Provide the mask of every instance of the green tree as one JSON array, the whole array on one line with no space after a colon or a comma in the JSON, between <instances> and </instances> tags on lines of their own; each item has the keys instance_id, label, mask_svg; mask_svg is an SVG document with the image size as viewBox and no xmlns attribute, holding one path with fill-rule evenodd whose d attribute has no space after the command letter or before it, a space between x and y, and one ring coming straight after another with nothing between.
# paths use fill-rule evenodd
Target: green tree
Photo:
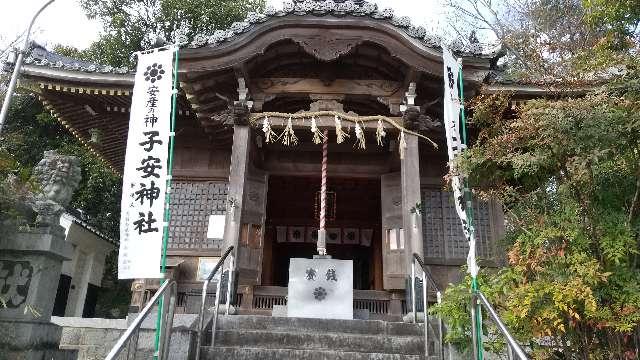
<instances>
[{"instance_id":1,"label":"green tree","mask_svg":"<svg viewBox=\"0 0 640 360\"><path fill-rule=\"evenodd\" d=\"M640 24L640 2L637 0L583 0L584 6L588 9L587 18L595 27L603 28L611 36L609 44L617 48L628 46L629 41L636 41L640 40L640 34L637 29Z\"/></svg>"},{"instance_id":2,"label":"green tree","mask_svg":"<svg viewBox=\"0 0 640 360\"><path fill-rule=\"evenodd\" d=\"M0 223L9 220L14 220L24 214L19 210L20 204L27 192L34 189L29 183L32 168L42 158L44 151L57 148L70 139L68 133L47 113L43 112L42 106L33 95L25 94L15 96L9 110L8 120L3 130L0 145Z\"/></svg>"},{"instance_id":3,"label":"green tree","mask_svg":"<svg viewBox=\"0 0 640 360\"><path fill-rule=\"evenodd\" d=\"M86 148L50 114L44 110L41 104L33 94L19 94L13 98L7 122L1 138L0 149L0 173L3 179L12 178L11 184L5 182L4 193L0 204L5 204L3 214L8 217L16 215L15 211L16 187L24 187L25 192L29 187L27 183L32 169L42 158L45 151L55 149L62 153L79 157L81 161L82 179L69 207L81 210L86 216L85 221L111 237L117 240L119 216L120 180L117 174L113 173L102 160L98 158Z\"/></svg>"},{"instance_id":4,"label":"green tree","mask_svg":"<svg viewBox=\"0 0 640 360\"><path fill-rule=\"evenodd\" d=\"M477 37L469 34L481 33L480 39L497 39L504 52L502 61L506 63L504 74L510 79L564 87L582 85L595 79L609 76L613 67L624 67L627 58L637 53L639 49L638 39L630 36L638 22L637 9L627 11L627 7L615 5L626 1L590 0L448 0L447 4L452 16L457 20L449 24L458 36L458 41L466 42ZM631 7L638 0L629 0L627 6Z\"/></svg>"},{"instance_id":5,"label":"green tree","mask_svg":"<svg viewBox=\"0 0 640 360\"><path fill-rule=\"evenodd\" d=\"M210 35L216 30L223 30L229 27L233 22L242 20L249 11L259 12L264 8L265 0L92 0L82 0L81 4L90 18L102 21L104 31L99 40L83 52L83 58L110 65L132 67L131 53L151 47L157 37L173 42L191 41L197 34Z\"/></svg>"},{"instance_id":6,"label":"green tree","mask_svg":"<svg viewBox=\"0 0 640 360\"><path fill-rule=\"evenodd\" d=\"M529 0L506 1L503 8L488 0L461 0L472 5L460 13L478 24L485 23L505 45L507 73L514 79L543 87L550 85L569 90L580 88L580 92L568 92L558 98L543 98L531 101L519 108L511 107L511 94L482 96L469 105L472 125L480 131L472 146L456 164L455 170L468 177L476 196L501 200L506 213L507 234L504 240L507 266L498 269L484 268L480 275L480 287L521 342L539 359L637 359L640 342L640 115L640 85L637 32L638 10L625 1ZM445 302L434 310L444 316L449 327L448 340L464 349L470 343L469 287L467 283L450 287L444 296ZM496 350L505 344L491 320L486 321L484 330L489 349Z\"/></svg>"},{"instance_id":7,"label":"green tree","mask_svg":"<svg viewBox=\"0 0 640 360\"><path fill-rule=\"evenodd\" d=\"M488 292L510 327L523 340L530 341L538 358L548 358L552 352L562 352L566 358L595 359L623 358L638 345L637 331L640 324L639 212L640 190L640 80L628 78L623 82L583 97L552 101L542 100L531 101L516 113L511 113L508 97L484 97L475 104L473 120L482 128L477 142L460 161L458 169L469 176L478 196L498 198L505 206L509 226L507 240L510 245L507 254L509 266L494 273L485 273L481 288ZM458 317L463 308L449 306L441 309L445 316ZM457 287L444 295L459 299L462 287ZM467 333L461 327L453 341L462 342Z\"/></svg>"}]
</instances>

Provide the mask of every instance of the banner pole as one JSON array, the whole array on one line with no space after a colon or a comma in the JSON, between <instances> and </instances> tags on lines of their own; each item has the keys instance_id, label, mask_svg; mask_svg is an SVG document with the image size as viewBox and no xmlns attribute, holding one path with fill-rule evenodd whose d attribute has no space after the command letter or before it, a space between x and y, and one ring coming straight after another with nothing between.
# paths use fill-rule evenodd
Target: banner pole
<instances>
[{"instance_id":1,"label":"banner pole","mask_svg":"<svg viewBox=\"0 0 640 360\"><path fill-rule=\"evenodd\" d=\"M161 286L167 281L165 277L166 271L167 252L169 232L170 212L170 203L174 152L175 130L177 107L177 100L178 88L177 90L178 75L179 47L175 47L175 55L173 73L172 102L169 141L169 149L167 170L168 174L166 186L164 215L163 218L163 235L161 259L161 273L162 275ZM158 312L156 322L156 327L154 345L154 359L157 360L159 351L164 302L161 296L158 301Z\"/></svg>"},{"instance_id":2,"label":"banner pole","mask_svg":"<svg viewBox=\"0 0 640 360\"><path fill-rule=\"evenodd\" d=\"M459 92L462 138L463 143L467 148L468 144L465 110L464 105L464 94L463 75L462 62L459 60ZM483 360L482 327L482 319L481 308L479 304L472 304L477 308L472 313L472 325L475 328L477 336L477 360ZM473 207L471 194L467 179L465 177L464 182L464 189L465 205L469 223L469 227L472 231L471 236L475 238L475 230L473 218ZM471 291L474 293L479 290L477 276L472 275ZM473 260L475 263L475 258Z\"/></svg>"}]
</instances>

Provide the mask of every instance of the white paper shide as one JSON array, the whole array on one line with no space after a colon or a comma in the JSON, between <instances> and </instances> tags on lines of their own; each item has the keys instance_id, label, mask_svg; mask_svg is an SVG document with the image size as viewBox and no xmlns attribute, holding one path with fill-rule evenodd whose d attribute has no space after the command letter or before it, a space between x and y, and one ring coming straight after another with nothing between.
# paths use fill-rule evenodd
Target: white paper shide
<instances>
[{"instance_id":1,"label":"white paper shide","mask_svg":"<svg viewBox=\"0 0 640 360\"><path fill-rule=\"evenodd\" d=\"M172 68L174 52L170 50L139 54L132 101L123 180L123 186L121 207L120 244L118 271L120 279L137 278L161 278L160 268L162 245L165 198L167 179L167 163L169 143L172 88Z\"/></svg>"}]
</instances>

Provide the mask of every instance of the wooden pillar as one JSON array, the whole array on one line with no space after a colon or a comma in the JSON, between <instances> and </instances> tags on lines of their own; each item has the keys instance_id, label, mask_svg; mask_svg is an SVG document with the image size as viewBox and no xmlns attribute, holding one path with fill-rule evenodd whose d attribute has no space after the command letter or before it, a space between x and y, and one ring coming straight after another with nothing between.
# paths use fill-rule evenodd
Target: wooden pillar
<instances>
[{"instance_id":1,"label":"wooden pillar","mask_svg":"<svg viewBox=\"0 0 640 360\"><path fill-rule=\"evenodd\" d=\"M249 164L250 140L250 128L246 125L234 125L234 130L228 192L227 215L225 223L224 245L223 252L230 246L235 246L234 254L238 253L239 242L241 227L241 219L243 204L245 186Z\"/></svg>"},{"instance_id":2,"label":"wooden pillar","mask_svg":"<svg viewBox=\"0 0 640 360\"><path fill-rule=\"evenodd\" d=\"M410 134L405 134L406 147L404 157L401 161L402 212L402 218L404 233L405 243L407 274L411 273L412 254L416 253L424 258L423 248L422 225L421 217L418 208L421 202L420 185L419 154L418 137Z\"/></svg>"},{"instance_id":3,"label":"wooden pillar","mask_svg":"<svg viewBox=\"0 0 640 360\"><path fill-rule=\"evenodd\" d=\"M234 127L234 132L229 180L228 203L224 240L225 249L233 244L235 257L234 265L236 272L235 278L238 285L260 285L261 279L264 224L266 209L267 175L264 171L257 169L253 166L252 159L256 155L252 153L253 145L250 127L245 123L240 124L236 123Z\"/></svg>"},{"instance_id":4,"label":"wooden pillar","mask_svg":"<svg viewBox=\"0 0 640 360\"><path fill-rule=\"evenodd\" d=\"M391 295L389 309L389 314L392 318L393 321L400 321L403 315L402 310L402 300L406 300L404 294L397 292L392 292Z\"/></svg>"},{"instance_id":5,"label":"wooden pillar","mask_svg":"<svg viewBox=\"0 0 640 360\"><path fill-rule=\"evenodd\" d=\"M238 293L242 293L242 300L239 306L240 311L244 314L250 313L252 309L254 288L251 286L244 285L246 286L239 286Z\"/></svg>"}]
</instances>

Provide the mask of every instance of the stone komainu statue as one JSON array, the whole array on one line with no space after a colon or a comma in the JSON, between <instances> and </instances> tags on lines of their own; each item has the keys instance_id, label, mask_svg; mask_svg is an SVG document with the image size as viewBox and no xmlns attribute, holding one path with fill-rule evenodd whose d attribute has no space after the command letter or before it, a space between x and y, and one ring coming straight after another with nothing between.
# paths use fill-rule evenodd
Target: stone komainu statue
<instances>
[{"instance_id":1,"label":"stone komainu statue","mask_svg":"<svg viewBox=\"0 0 640 360\"><path fill-rule=\"evenodd\" d=\"M34 211L37 212L36 223L42 225L53 225L58 223L60 215L64 212L81 180L81 175L80 162L78 158L71 156L60 155L55 151L46 151L42 160L34 167L32 179L37 187L29 202Z\"/></svg>"}]
</instances>

